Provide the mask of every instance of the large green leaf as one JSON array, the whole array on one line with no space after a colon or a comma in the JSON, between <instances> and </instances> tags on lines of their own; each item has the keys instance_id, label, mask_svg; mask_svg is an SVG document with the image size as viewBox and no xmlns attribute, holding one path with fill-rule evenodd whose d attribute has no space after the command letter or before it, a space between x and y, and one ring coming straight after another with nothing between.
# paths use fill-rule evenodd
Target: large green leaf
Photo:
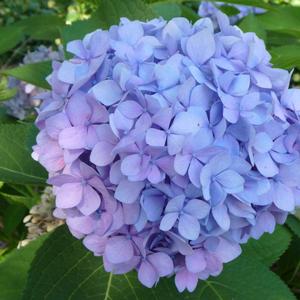
<instances>
[{"instance_id":1,"label":"large green leaf","mask_svg":"<svg viewBox=\"0 0 300 300\"><path fill-rule=\"evenodd\" d=\"M300 220L296 217L292 215L291 214L288 218L286 224L287 222L288 227L292 230L294 234L298 236L300 239Z\"/></svg>"},{"instance_id":2,"label":"large green leaf","mask_svg":"<svg viewBox=\"0 0 300 300\"><path fill-rule=\"evenodd\" d=\"M258 36L266 41L266 32L263 27L260 23L259 19L254 15L253 14L249 14L247 17L243 18L239 25L239 26L243 31L248 32L255 32L257 35Z\"/></svg>"},{"instance_id":3,"label":"large green leaf","mask_svg":"<svg viewBox=\"0 0 300 300\"><path fill-rule=\"evenodd\" d=\"M0 181L12 183L25 184L40 184L45 182L46 178L46 173L40 165L31 158L31 147L34 142L34 138L36 134L36 130L33 125L21 124L1 124L0 127Z\"/></svg>"},{"instance_id":4,"label":"large green leaf","mask_svg":"<svg viewBox=\"0 0 300 300\"><path fill-rule=\"evenodd\" d=\"M32 260L34 256L36 251L41 245L44 241L47 235L45 235L32 242L25 247L14 251L7 255L0 263L0 300L20 300L22 296L22 292L25 285L28 271Z\"/></svg>"},{"instance_id":5,"label":"large green leaf","mask_svg":"<svg viewBox=\"0 0 300 300\"><path fill-rule=\"evenodd\" d=\"M1 54L15 47L23 38L23 28L18 26L6 26L8 27L4 27L0 28L0 54Z\"/></svg>"},{"instance_id":6,"label":"large green leaf","mask_svg":"<svg viewBox=\"0 0 300 300\"><path fill-rule=\"evenodd\" d=\"M73 238L69 233L66 227L60 227L41 247L33 261L22 300L55 300L59 299L80 300L86 299L93 300L103 299L107 300L140 299L167 299L213 300L220 299L226 300L239 299L248 300L259 299L278 300L282 299L287 300L295 299L283 282L265 266L254 258L244 255L233 262L225 266L224 270L220 276L200 283L198 288L192 294L185 292L181 294L176 290L172 278L161 280L157 287L150 289L144 287L138 282L135 271L125 275L113 275L105 272L103 266L101 258L95 257L82 246L82 242Z\"/></svg>"},{"instance_id":7,"label":"large green leaf","mask_svg":"<svg viewBox=\"0 0 300 300\"><path fill-rule=\"evenodd\" d=\"M50 88L45 78L50 74L51 70L51 62L49 61L43 61L45 62L40 62L36 63L23 65L15 68L3 70L0 72L3 74L12 76L29 83L32 83L33 85L41 87L45 89L49 89Z\"/></svg>"},{"instance_id":8,"label":"large green leaf","mask_svg":"<svg viewBox=\"0 0 300 300\"><path fill-rule=\"evenodd\" d=\"M141 20L148 20L158 16L151 10L151 8L145 4L143 0L113 0L115 1L107 0L99 0L98 8L95 14L107 28L113 25L119 24L121 17L126 17L132 20L138 19Z\"/></svg>"},{"instance_id":9,"label":"large green leaf","mask_svg":"<svg viewBox=\"0 0 300 300\"><path fill-rule=\"evenodd\" d=\"M171 2L157 2L150 5L150 6L155 13L159 16L163 17L164 19L169 20L175 17L180 17L181 15L181 7L179 4Z\"/></svg>"},{"instance_id":10,"label":"large green leaf","mask_svg":"<svg viewBox=\"0 0 300 300\"><path fill-rule=\"evenodd\" d=\"M250 239L243 247L243 252L247 255L260 260L264 265L270 266L278 260L282 254L286 251L289 246L292 237L289 231L284 227L278 225L274 233L272 234L265 233L259 240Z\"/></svg>"},{"instance_id":11,"label":"large green leaf","mask_svg":"<svg viewBox=\"0 0 300 300\"><path fill-rule=\"evenodd\" d=\"M43 14L41 15L34 15L22 20L15 23L15 24L23 29L23 33L30 36L31 39L40 40L53 40L59 36L59 30L64 24L64 20L57 15L47 14Z\"/></svg>"},{"instance_id":12,"label":"large green leaf","mask_svg":"<svg viewBox=\"0 0 300 300\"><path fill-rule=\"evenodd\" d=\"M257 16L257 17L262 25L266 30L282 32L283 33L292 34L296 36L300 37L300 17L299 19L300 11L300 7L284 6L271 10L264 14Z\"/></svg>"},{"instance_id":13,"label":"large green leaf","mask_svg":"<svg viewBox=\"0 0 300 300\"><path fill-rule=\"evenodd\" d=\"M271 48L270 53L271 51L272 58L272 62L276 68L277 67L291 69L296 67L300 68L300 43L297 44L285 45L284 46L276 47Z\"/></svg>"}]
</instances>

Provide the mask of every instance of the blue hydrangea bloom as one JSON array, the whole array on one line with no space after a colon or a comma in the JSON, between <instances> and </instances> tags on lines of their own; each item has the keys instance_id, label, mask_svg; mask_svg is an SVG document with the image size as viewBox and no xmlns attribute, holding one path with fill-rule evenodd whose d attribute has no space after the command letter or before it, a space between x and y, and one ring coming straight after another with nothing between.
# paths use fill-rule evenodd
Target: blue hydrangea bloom
<instances>
[{"instance_id":1,"label":"blue hydrangea bloom","mask_svg":"<svg viewBox=\"0 0 300 300\"><path fill-rule=\"evenodd\" d=\"M167 22L161 18L145 22L133 21L123 18L118 26L112 26L108 31L98 30L87 35L84 39L70 42L66 49L75 55L70 60L53 63L53 71L48 80L53 90L42 95L43 100L36 123L40 130L33 155L47 170L56 195L56 216L65 219L72 234L83 241L84 245L96 255L103 257L105 269L116 274L137 270L139 280L147 287L153 287L161 277L175 275L175 282L179 291L195 289L198 281L220 274L223 265L241 254L240 245L252 237L257 239L265 232L273 232L276 223L284 223L288 213L293 212L300 200L300 130L300 90L289 88L290 74L285 70L273 68L263 42L253 33L243 33L237 26L232 26L226 16L217 12L218 27L216 30L208 17L191 24L186 18L175 18Z\"/></svg>"}]
</instances>

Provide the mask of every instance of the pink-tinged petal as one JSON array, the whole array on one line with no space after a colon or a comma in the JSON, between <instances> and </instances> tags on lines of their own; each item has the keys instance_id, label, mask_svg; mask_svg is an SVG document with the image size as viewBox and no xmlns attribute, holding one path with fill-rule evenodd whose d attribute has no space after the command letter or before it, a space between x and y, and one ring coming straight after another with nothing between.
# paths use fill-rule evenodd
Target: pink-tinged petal
<instances>
[{"instance_id":1,"label":"pink-tinged petal","mask_svg":"<svg viewBox=\"0 0 300 300\"><path fill-rule=\"evenodd\" d=\"M200 65L204 63L210 58L214 55L215 49L216 48L215 44L214 35L209 29L205 28L191 36L187 41L186 48L187 53L191 59L192 59L195 64Z\"/></svg>"},{"instance_id":2,"label":"pink-tinged petal","mask_svg":"<svg viewBox=\"0 0 300 300\"><path fill-rule=\"evenodd\" d=\"M123 236L117 236L109 238L105 248L105 255L109 262L116 264L123 263L128 261L131 260L134 254L134 250L132 245L132 241Z\"/></svg>"},{"instance_id":3,"label":"pink-tinged petal","mask_svg":"<svg viewBox=\"0 0 300 300\"><path fill-rule=\"evenodd\" d=\"M186 256L185 259L186 266L188 271L194 273L198 273L202 271L206 268L206 262L204 254L204 251L200 249L196 250L194 250L193 254L189 255Z\"/></svg>"},{"instance_id":4,"label":"pink-tinged petal","mask_svg":"<svg viewBox=\"0 0 300 300\"><path fill-rule=\"evenodd\" d=\"M129 100L130 101L125 101L120 103L118 106L118 110L126 117L130 119L134 119L140 116L143 112L143 108L137 102Z\"/></svg>"},{"instance_id":5,"label":"pink-tinged petal","mask_svg":"<svg viewBox=\"0 0 300 300\"><path fill-rule=\"evenodd\" d=\"M111 165L109 175L109 179L112 184L118 185L122 179L124 175L122 174L121 169L121 160L118 160Z\"/></svg>"},{"instance_id":6,"label":"pink-tinged petal","mask_svg":"<svg viewBox=\"0 0 300 300\"><path fill-rule=\"evenodd\" d=\"M204 218L209 214L210 210L210 205L206 202L202 200L196 199L192 199L188 201L184 208L184 212L199 219L203 219Z\"/></svg>"},{"instance_id":7,"label":"pink-tinged petal","mask_svg":"<svg viewBox=\"0 0 300 300\"><path fill-rule=\"evenodd\" d=\"M59 135L59 134L62 130L71 126L69 120L65 114L63 113L59 113L55 115L48 118L45 122L45 126L47 133L50 137L54 139L58 139Z\"/></svg>"},{"instance_id":8,"label":"pink-tinged petal","mask_svg":"<svg viewBox=\"0 0 300 300\"><path fill-rule=\"evenodd\" d=\"M174 212L180 212L183 207L185 199L185 197L184 195L181 195L177 196L168 201L167 205L165 209L165 212L169 212L167 213Z\"/></svg>"},{"instance_id":9,"label":"pink-tinged petal","mask_svg":"<svg viewBox=\"0 0 300 300\"><path fill-rule=\"evenodd\" d=\"M112 105L121 100L123 93L121 89L117 83L115 81L111 80L104 80L95 85L92 89L92 93L97 100L103 104L107 106Z\"/></svg>"},{"instance_id":10,"label":"pink-tinged petal","mask_svg":"<svg viewBox=\"0 0 300 300\"><path fill-rule=\"evenodd\" d=\"M99 195L91 186L87 185L83 187L83 198L81 202L77 207L81 213L85 215L89 215L96 211L99 207L101 202L101 200Z\"/></svg>"},{"instance_id":11,"label":"pink-tinged petal","mask_svg":"<svg viewBox=\"0 0 300 300\"><path fill-rule=\"evenodd\" d=\"M105 141L101 141L103 142L98 142L93 149L90 156L90 161L96 165L102 167L100 166L105 166L109 164L114 160L114 156L112 153L112 151L114 147L115 146L110 143Z\"/></svg>"},{"instance_id":12,"label":"pink-tinged petal","mask_svg":"<svg viewBox=\"0 0 300 300\"><path fill-rule=\"evenodd\" d=\"M92 251L97 255L103 255L107 241L107 237L98 236L98 235L93 234L85 237L83 241L84 246L91 251Z\"/></svg>"},{"instance_id":13,"label":"pink-tinged petal","mask_svg":"<svg viewBox=\"0 0 300 300\"><path fill-rule=\"evenodd\" d=\"M177 288L179 292L183 292L186 288L189 292L193 292L196 288L198 282L198 278L197 274L196 274L189 272L184 268L176 273L175 279L175 283Z\"/></svg>"},{"instance_id":14,"label":"pink-tinged petal","mask_svg":"<svg viewBox=\"0 0 300 300\"><path fill-rule=\"evenodd\" d=\"M95 222L91 217L87 216L81 216L79 217L73 217L67 218L67 220L66 222L69 227L74 230L80 233L85 234L89 234L93 231L95 226Z\"/></svg>"},{"instance_id":15,"label":"pink-tinged petal","mask_svg":"<svg viewBox=\"0 0 300 300\"><path fill-rule=\"evenodd\" d=\"M128 225L130 225L134 224L138 221L140 214L140 206L139 202L135 202L131 204L127 204L123 203L123 207L124 223Z\"/></svg>"},{"instance_id":16,"label":"pink-tinged petal","mask_svg":"<svg viewBox=\"0 0 300 300\"><path fill-rule=\"evenodd\" d=\"M166 139L167 137L165 132L161 130L153 128L149 128L146 133L146 137L145 140L148 145L156 147L162 147L165 145Z\"/></svg>"},{"instance_id":17,"label":"pink-tinged petal","mask_svg":"<svg viewBox=\"0 0 300 300\"><path fill-rule=\"evenodd\" d=\"M142 165L142 159L141 155L137 154L127 155L122 161L121 166L121 171L124 175L128 176L132 176L136 175L140 172Z\"/></svg>"},{"instance_id":18,"label":"pink-tinged petal","mask_svg":"<svg viewBox=\"0 0 300 300\"><path fill-rule=\"evenodd\" d=\"M272 177L279 173L279 170L275 162L274 162L269 154L270 153L256 153L254 156L254 158L255 164L258 170L263 176L268 177Z\"/></svg>"},{"instance_id":19,"label":"pink-tinged petal","mask_svg":"<svg viewBox=\"0 0 300 300\"><path fill-rule=\"evenodd\" d=\"M182 155L184 154L177 154L175 157L174 164L174 168L176 172L180 175L184 176L186 173L189 167L192 157L190 154Z\"/></svg>"},{"instance_id":20,"label":"pink-tinged petal","mask_svg":"<svg viewBox=\"0 0 300 300\"><path fill-rule=\"evenodd\" d=\"M56 197L56 206L59 208L70 208L74 207L79 204L82 199L83 195L83 191L82 184L80 183L67 183L63 185L57 190Z\"/></svg>"},{"instance_id":21,"label":"pink-tinged petal","mask_svg":"<svg viewBox=\"0 0 300 300\"><path fill-rule=\"evenodd\" d=\"M150 173L149 171L148 177L147 177L149 181L153 184L157 184L164 180L165 176L165 174L159 170L159 169L156 165L152 165L151 168Z\"/></svg>"},{"instance_id":22,"label":"pink-tinged petal","mask_svg":"<svg viewBox=\"0 0 300 300\"><path fill-rule=\"evenodd\" d=\"M268 134L264 132L257 133L254 139L254 147L258 152L263 153L269 152L272 148L274 143L273 142L271 138Z\"/></svg>"},{"instance_id":23,"label":"pink-tinged petal","mask_svg":"<svg viewBox=\"0 0 300 300\"><path fill-rule=\"evenodd\" d=\"M123 179L119 184L116 189L114 194L115 198L121 202L126 203L128 204L133 203L139 198L140 194L143 189L145 185L145 183L141 181L133 182L126 179Z\"/></svg>"},{"instance_id":24,"label":"pink-tinged petal","mask_svg":"<svg viewBox=\"0 0 300 300\"><path fill-rule=\"evenodd\" d=\"M79 127L70 127L63 130L61 132L59 135L59 143L62 148L69 149L78 149L85 148L86 146L86 142L87 128L82 126L77 126Z\"/></svg>"},{"instance_id":25,"label":"pink-tinged petal","mask_svg":"<svg viewBox=\"0 0 300 300\"><path fill-rule=\"evenodd\" d=\"M167 141L168 151L169 155L174 155L180 152L181 151L184 144L185 138L183 135L171 134L170 134L167 139Z\"/></svg>"},{"instance_id":26,"label":"pink-tinged petal","mask_svg":"<svg viewBox=\"0 0 300 300\"><path fill-rule=\"evenodd\" d=\"M86 97L84 93L78 92L73 95L69 100L66 107L66 112L73 126L84 126L89 120L91 116L92 112L90 105L87 102Z\"/></svg>"},{"instance_id":27,"label":"pink-tinged petal","mask_svg":"<svg viewBox=\"0 0 300 300\"><path fill-rule=\"evenodd\" d=\"M168 275L172 274L172 273L174 269L174 265L172 260L169 255L165 254L167 253L158 252L150 255L147 257L149 261L155 269L157 273L160 277L168 276Z\"/></svg>"},{"instance_id":28,"label":"pink-tinged petal","mask_svg":"<svg viewBox=\"0 0 300 300\"><path fill-rule=\"evenodd\" d=\"M173 115L172 110L171 108L167 107L160 109L152 118L152 122L165 130L167 130L171 121Z\"/></svg>"},{"instance_id":29,"label":"pink-tinged petal","mask_svg":"<svg viewBox=\"0 0 300 300\"><path fill-rule=\"evenodd\" d=\"M274 203L278 208L284 211L291 212L295 209L295 201L293 193L291 189L285 185L279 182L277 182L277 183L273 185L274 189L273 193Z\"/></svg>"},{"instance_id":30,"label":"pink-tinged petal","mask_svg":"<svg viewBox=\"0 0 300 300\"><path fill-rule=\"evenodd\" d=\"M66 51L74 54L78 57L83 59L87 57L86 56L87 54L85 49L81 40L74 40L70 42L68 42Z\"/></svg>"},{"instance_id":31,"label":"pink-tinged petal","mask_svg":"<svg viewBox=\"0 0 300 300\"><path fill-rule=\"evenodd\" d=\"M193 185L194 185L199 188L200 186L200 175L202 167L202 164L196 159L192 159L190 166L188 170L188 174L189 178Z\"/></svg>"},{"instance_id":32,"label":"pink-tinged petal","mask_svg":"<svg viewBox=\"0 0 300 300\"><path fill-rule=\"evenodd\" d=\"M196 217L186 214L184 214L179 217L178 230L181 236L189 240L195 240L199 237L200 231L200 224Z\"/></svg>"},{"instance_id":33,"label":"pink-tinged petal","mask_svg":"<svg viewBox=\"0 0 300 300\"><path fill-rule=\"evenodd\" d=\"M226 240L227 239L220 239L220 241L215 251L214 252L217 257L224 263L230 262L240 255L242 251L240 246L238 243L234 243Z\"/></svg>"},{"instance_id":34,"label":"pink-tinged petal","mask_svg":"<svg viewBox=\"0 0 300 300\"><path fill-rule=\"evenodd\" d=\"M230 226L230 220L226 206L222 204L221 204L213 208L212 209L212 214L217 224L225 231L229 230Z\"/></svg>"},{"instance_id":35,"label":"pink-tinged petal","mask_svg":"<svg viewBox=\"0 0 300 300\"><path fill-rule=\"evenodd\" d=\"M154 268L149 262L145 261L143 261L140 266L138 272L138 278L140 282L144 285L149 288L152 288L155 284L158 281L159 277Z\"/></svg>"},{"instance_id":36,"label":"pink-tinged petal","mask_svg":"<svg viewBox=\"0 0 300 300\"><path fill-rule=\"evenodd\" d=\"M177 212L173 213L168 213L162 217L160 224L160 230L167 231L168 231L174 226L176 222L178 217L178 213Z\"/></svg>"}]
</instances>

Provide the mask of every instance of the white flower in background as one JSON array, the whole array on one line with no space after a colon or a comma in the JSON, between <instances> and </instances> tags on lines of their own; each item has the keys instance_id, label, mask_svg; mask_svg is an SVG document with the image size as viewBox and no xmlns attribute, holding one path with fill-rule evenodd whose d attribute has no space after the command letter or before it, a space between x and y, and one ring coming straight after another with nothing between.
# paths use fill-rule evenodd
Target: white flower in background
<instances>
[{"instance_id":1,"label":"white flower in background","mask_svg":"<svg viewBox=\"0 0 300 300\"><path fill-rule=\"evenodd\" d=\"M35 239L41 235L45 233L50 232L56 228L64 223L64 221L57 219L53 216L53 212L55 203L55 200L52 189L51 187L46 187L41 197L41 202L31 208L29 214L25 217L23 221L28 229L28 232L25 240L20 241L19 246L20 247L27 245L31 241Z\"/></svg>"}]
</instances>

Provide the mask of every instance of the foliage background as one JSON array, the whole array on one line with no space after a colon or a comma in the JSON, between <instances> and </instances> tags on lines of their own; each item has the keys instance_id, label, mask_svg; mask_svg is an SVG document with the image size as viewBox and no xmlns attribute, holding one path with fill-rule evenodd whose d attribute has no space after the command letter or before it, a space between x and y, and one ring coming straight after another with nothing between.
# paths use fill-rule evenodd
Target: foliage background
<instances>
[{"instance_id":1,"label":"foliage background","mask_svg":"<svg viewBox=\"0 0 300 300\"><path fill-rule=\"evenodd\" d=\"M37 131L33 124L35 115L34 111L24 120L20 121L8 115L4 103L14 96L18 90L8 87L8 75L45 89L50 88L44 78L52 71L50 61L26 65L20 64L25 54L42 44L55 49L71 40L81 38L87 33L100 27L107 28L111 25L118 23L120 17L127 17L131 19L149 19L156 16L162 16L167 19L178 16L185 16L192 22L198 19L197 11L200 1L175 0L171 1L141 0L48 0L1 0L0 5L0 176L0 300L22 300L109 299L229 299L246 299L286 300L300 298L300 215L290 216L285 226L278 226L274 234L266 234L258 241L251 240L244 248L241 257L226 265L222 275L202 282L193 294L186 293L179 295L170 279L165 279L155 289L149 290L142 287L138 282L134 273L128 275L114 276L104 272L101 260L85 250L80 242L71 237L65 226L61 226L52 233L43 235L25 247L17 249L18 244L27 236L27 228L22 221L33 206L40 202L42 192L46 185L46 173L39 165L31 159L31 148L34 143ZM248 15L237 24L245 31L253 31L264 40L273 57L272 61L275 66L293 71L292 84L298 87L300 80L300 0L288 1L233 0L224 2L249 5L265 8L267 12L262 15ZM235 14L236 10L228 5L222 8L228 14Z\"/></svg>"}]
</instances>

